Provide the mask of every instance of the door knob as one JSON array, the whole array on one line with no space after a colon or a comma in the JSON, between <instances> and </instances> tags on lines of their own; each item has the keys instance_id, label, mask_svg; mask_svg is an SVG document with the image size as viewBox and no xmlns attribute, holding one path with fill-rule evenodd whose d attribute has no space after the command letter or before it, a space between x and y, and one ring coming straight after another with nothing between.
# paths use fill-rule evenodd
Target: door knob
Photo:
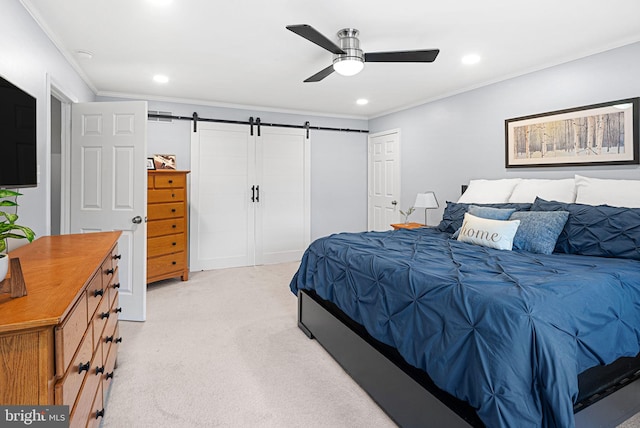
<instances>
[{"instance_id":1,"label":"door knob","mask_svg":"<svg viewBox=\"0 0 640 428\"><path fill-rule=\"evenodd\" d=\"M394 200L390 203L395 206L397 205L397 201Z\"/></svg>"},{"instance_id":2,"label":"door knob","mask_svg":"<svg viewBox=\"0 0 640 428\"><path fill-rule=\"evenodd\" d=\"M136 224L141 224L142 222L142 217L140 216L135 216L132 220L133 223Z\"/></svg>"}]
</instances>

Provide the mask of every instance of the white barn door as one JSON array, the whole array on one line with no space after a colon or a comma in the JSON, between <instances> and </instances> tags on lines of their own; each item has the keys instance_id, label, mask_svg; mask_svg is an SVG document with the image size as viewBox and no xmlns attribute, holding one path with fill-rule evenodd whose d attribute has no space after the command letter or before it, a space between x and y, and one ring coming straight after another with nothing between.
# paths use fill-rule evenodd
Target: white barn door
<instances>
[{"instance_id":1,"label":"white barn door","mask_svg":"<svg viewBox=\"0 0 640 428\"><path fill-rule=\"evenodd\" d=\"M122 234L118 244L119 251L122 257L119 263L119 268L121 319L128 320L144 321L146 317L146 226L145 222L147 199L147 173L146 169L147 133L147 102L105 102L101 103L82 103L72 105L70 228L70 233L87 233L91 232L121 230Z\"/></svg>"},{"instance_id":2,"label":"white barn door","mask_svg":"<svg viewBox=\"0 0 640 428\"><path fill-rule=\"evenodd\" d=\"M390 224L399 222L400 199L401 195L400 182L400 136L398 130L394 130L370 135L368 139L368 230L381 231L392 229Z\"/></svg>"},{"instance_id":3,"label":"white barn door","mask_svg":"<svg viewBox=\"0 0 640 428\"><path fill-rule=\"evenodd\" d=\"M305 129L262 127L258 137L256 127L252 136L249 125L198 122L197 132L192 133L191 158L190 265L192 271L299 260L310 240L310 161L309 140L305 138Z\"/></svg>"}]
</instances>

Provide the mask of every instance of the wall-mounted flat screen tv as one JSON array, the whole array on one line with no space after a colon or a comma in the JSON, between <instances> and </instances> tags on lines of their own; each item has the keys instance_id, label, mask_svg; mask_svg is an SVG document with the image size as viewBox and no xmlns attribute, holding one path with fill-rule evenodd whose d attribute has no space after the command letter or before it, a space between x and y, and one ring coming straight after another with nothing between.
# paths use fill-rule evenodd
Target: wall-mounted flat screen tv
<instances>
[{"instance_id":1,"label":"wall-mounted flat screen tv","mask_svg":"<svg viewBox=\"0 0 640 428\"><path fill-rule=\"evenodd\" d=\"M36 99L0 76L0 188L37 187L36 131Z\"/></svg>"}]
</instances>

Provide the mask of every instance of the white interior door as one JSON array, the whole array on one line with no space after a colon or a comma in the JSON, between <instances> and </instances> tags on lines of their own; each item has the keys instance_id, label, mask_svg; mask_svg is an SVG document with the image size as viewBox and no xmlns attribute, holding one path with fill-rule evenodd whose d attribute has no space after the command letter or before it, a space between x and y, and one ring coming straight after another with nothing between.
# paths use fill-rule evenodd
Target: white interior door
<instances>
[{"instance_id":1,"label":"white interior door","mask_svg":"<svg viewBox=\"0 0 640 428\"><path fill-rule=\"evenodd\" d=\"M82 103L72 105L70 232L75 233L121 230L122 234L118 244L119 251L122 256L119 265L121 319L143 321L146 316L146 226L145 222L147 199L146 187L147 179L146 166L147 102L128 102Z\"/></svg>"},{"instance_id":2,"label":"white interior door","mask_svg":"<svg viewBox=\"0 0 640 428\"><path fill-rule=\"evenodd\" d=\"M390 224L399 222L399 206L401 193L400 188L400 136L398 130L371 134L368 139L368 230L382 231L391 229Z\"/></svg>"},{"instance_id":3,"label":"white interior door","mask_svg":"<svg viewBox=\"0 0 640 428\"><path fill-rule=\"evenodd\" d=\"M306 131L302 129L267 127L263 127L256 143L256 180L260 187L259 201L255 205L256 241L256 264L271 264L299 260L310 241L310 141L306 136Z\"/></svg>"},{"instance_id":4,"label":"white interior door","mask_svg":"<svg viewBox=\"0 0 640 428\"><path fill-rule=\"evenodd\" d=\"M250 134L250 126L203 122L198 122L197 131L192 133L191 156L190 268L195 271L229 267L253 265L255 261L254 250L254 205L250 200L255 197L255 172L255 137Z\"/></svg>"}]
</instances>

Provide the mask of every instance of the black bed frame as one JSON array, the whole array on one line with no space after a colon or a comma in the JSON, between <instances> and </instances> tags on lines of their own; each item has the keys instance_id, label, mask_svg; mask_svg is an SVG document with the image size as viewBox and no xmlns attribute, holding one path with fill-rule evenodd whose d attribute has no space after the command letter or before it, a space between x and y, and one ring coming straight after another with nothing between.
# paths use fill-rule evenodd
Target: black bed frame
<instances>
[{"instance_id":1,"label":"black bed frame","mask_svg":"<svg viewBox=\"0 0 640 428\"><path fill-rule=\"evenodd\" d=\"M437 388L425 372L406 363L395 349L376 340L367 333L362 326L354 322L332 303L319 298L312 290L300 290L298 294L298 326L311 339L315 338L347 372L400 427L483 427L484 425L470 405ZM640 411L640 355L634 358L622 358L608 366L592 368L580 374L579 379L580 396L574 408L576 428L614 427Z\"/></svg>"}]
</instances>

